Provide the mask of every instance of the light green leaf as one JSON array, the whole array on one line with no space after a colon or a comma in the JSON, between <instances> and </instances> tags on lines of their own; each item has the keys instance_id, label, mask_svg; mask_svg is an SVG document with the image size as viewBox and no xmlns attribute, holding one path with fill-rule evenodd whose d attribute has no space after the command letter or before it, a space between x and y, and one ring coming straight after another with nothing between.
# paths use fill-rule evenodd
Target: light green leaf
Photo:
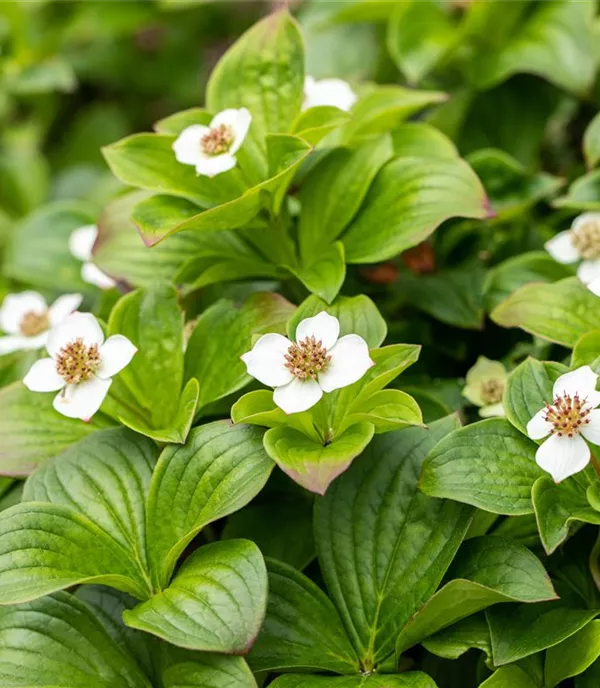
<instances>
[{"instance_id":1,"label":"light green leaf","mask_svg":"<svg viewBox=\"0 0 600 688\"><path fill-rule=\"evenodd\" d=\"M584 335L576 342L572 353L571 362L571 368L576 369L582 366L587 365L591 366L596 373L600 368L600 330L594 330Z\"/></svg>"},{"instance_id":2,"label":"light green leaf","mask_svg":"<svg viewBox=\"0 0 600 688\"><path fill-rule=\"evenodd\" d=\"M162 673L161 678L164 688L258 688L255 679L247 665L241 657L215 655L204 653L190 653L191 657L186 657L166 668Z\"/></svg>"},{"instance_id":3,"label":"light green leaf","mask_svg":"<svg viewBox=\"0 0 600 688\"><path fill-rule=\"evenodd\" d=\"M316 260L322 250L339 237L358 211L373 180L380 169L393 155L389 135L368 140L354 149L337 148L330 152L310 173L302 185L299 197L302 207L299 222L299 240L302 257L308 262Z\"/></svg>"},{"instance_id":4,"label":"light green leaf","mask_svg":"<svg viewBox=\"0 0 600 688\"><path fill-rule=\"evenodd\" d=\"M208 652L244 654L249 651L259 632L266 610L268 585L266 568L260 551L254 543L246 540L230 540L204 545L187 559L177 573L169 586L132 610L125 610L122 617L127 625L143 630L181 647Z\"/></svg>"},{"instance_id":5,"label":"light green leaf","mask_svg":"<svg viewBox=\"0 0 600 688\"><path fill-rule=\"evenodd\" d=\"M507 419L520 431L527 436L526 427L531 418L547 404L553 402L553 385L560 376L568 371L567 367L559 363L549 362L541 362L529 357L513 370L508 377L505 388L503 401Z\"/></svg>"},{"instance_id":6,"label":"light green leaf","mask_svg":"<svg viewBox=\"0 0 600 688\"><path fill-rule=\"evenodd\" d=\"M583 148L584 154L588 168L592 168L596 166L600 160L600 112L593 119L585 130L583 141Z\"/></svg>"},{"instance_id":7,"label":"light green leaf","mask_svg":"<svg viewBox=\"0 0 600 688\"><path fill-rule=\"evenodd\" d=\"M251 295L240 307L231 301L223 299L214 304L199 317L188 342L185 357L185 380L196 378L200 386L198 409L240 389L250 381L245 364L240 360L240 356L252 348L254 336L271 332L285 333L285 324L295 309L287 300L277 294L265 293L259 293Z\"/></svg>"},{"instance_id":8,"label":"light green leaf","mask_svg":"<svg viewBox=\"0 0 600 688\"><path fill-rule=\"evenodd\" d=\"M331 132L347 122L351 118L350 114L336 107L328 106L316 106L303 111L296 119L292 128L292 133L298 136L314 146L324 137Z\"/></svg>"},{"instance_id":9,"label":"light green leaf","mask_svg":"<svg viewBox=\"0 0 600 688\"><path fill-rule=\"evenodd\" d=\"M561 643L549 649L546 654L545 667L545 679L547 688L553 688L563 680L580 674L588 668L600 655L600 621L592 621L579 631Z\"/></svg>"},{"instance_id":10,"label":"light green leaf","mask_svg":"<svg viewBox=\"0 0 600 688\"><path fill-rule=\"evenodd\" d=\"M317 252L313 262L307 262L302 266L294 268L290 265L288 268L304 285L307 289L328 303L333 301L342 287L346 273L344 250L343 244L338 241L328 247L323 247Z\"/></svg>"},{"instance_id":11,"label":"light green leaf","mask_svg":"<svg viewBox=\"0 0 600 688\"><path fill-rule=\"evenodd\" d=\"M499 602L537 602L556 599L556 594L541 562L526 547L510 540L494 536L482 536L464 542L446 576L449 581L426 602L399 635L396 645L397 656L414 644L468 616Z\"/></svg>"},{"instance_id":12,"label":"light green leaf","mask_svg":"<svg viewBox=\"0 0 600 688\"><path fill-rule=\"evenodd\" d=\"M408 394L396 389L389 389L376 392L364 402L356 404L356 410L350 413L345 421L346 425L361 421L372 423L375 428L375 433L382 433L400 429L413 425L422 425L423 421L421 411L416 401Z\"/></svg>"},{"instance_id":13,"label":"light green leaf","mask_svg":"<svg viewBox=\"0 0 600 688\"><path fill-rule=\"evenodd\" d=\"M376 437L368 448L346 473L331 485L324 499L316 501L315 536L321 569L331 596L341 616L364 669L369 670L393 653L397 635L435 590L452 559L468 527L472 510L455 502L431 499L418 492L417 482L422 460L435 443L456 426L455 418L449 417L432 424L428 430L417 428L398 431ZM365 542L372 543L369 547L355 546Z\"/></svg>"},{"instance_id":14,"label":"light green leaf","mask_svg":"<svg viewBox=\"0 0 600 688\"><path fill-rule=\"evenodd\" d=\"M600 211L600 170L594 170L576 179L575 179L568 189L566 195L559 197L552 202L552 207L576 211Z\"/></svg>"},{"instance_id":15,"label":"light green leaf","mask_svg":"<svg viewBox=\"0 0 600 688\"><path fill-rule=\"evenodd\" d=\"M284 675L275 680L272 684L272 688L436 688L435 682L427 674L420 672L409 672L395 675L379 675L334 677L314 675Z\"/></svg>"},{"instance_id":16,"label":"light green leaf","mask_svg":"<svg viewBox=\"0 0 600 688\"><path fill-rule=\"evenodd\" d=\"M488 628L485 616L482 612L468 617L426 639L422 643L426 650L445 659L457 659L470 649L475 648L485 652L487 657L491 657L491 648Z\"/></svg>"},{"instance_id":17,"label":"light green leaf","mask_svg":"<svg viewBox=\"0 0 600 688\"><path fill-rule=\"evenodd\" d=\"M181 111L177 112L158 121L154 125L154 129L157 133L178 136L186 127L196 124L208 125L212 119L212 115L206 109L198 107L194 107Z\"/></svg>"},{"instance_id":18,"label":"light green leaf","mask_svg":"<svg viewBox=\"0 0 600 688\"><path fill-rule=\"evenodd\" d=\"M312 295L302 302L288 322L287 329L288 337L295 342L295 334L298 324L303 320L324 311L336 317L340 322L340 336L353 333L357 334L363 338L372 349L381 345L387 334L387 326L374 303L369 297L362 295L352 297L342 296L338 297L330 306L319 297Z\"/></svg>"},{"instance_id":19,"label":"light green leaf","mask_svg":"<svg viewBox=\"0 0 600 688\"><path fill-rule=\"evenodd\" d=\"M573 635L591 621L598 614L597 610L581 609L572 609L559 602L546 602L532 605L527 604L515 605L498 605L485 611L490 629L494 665L499 666L511 663L540 651L554 646Z\"/></svg>"},{"instance_id":20,"label":"light green leaf","mask_svg":"<svg viewBox=\"0 0 600 688\"><path fill-rule=\"evenodd\" d=\"M153 475L147 506L148 553L155 582L160 587L166 586L178 558L189 543L206 525L241 508L260 492L274 466L263 449L262 433L259 429L242 425L234 426L223 420L193 429L185 446L170 446L163 451Z\"/></svg>"},{"instance_id":21,"label":"light green leaf","mask_svg":"<svg viewBox=\"0 0 600 688\"><path fill-rule=\"evenodd\" d=\"M250 110L253 120L251 135L260 142L267 133L284 133L289 131L302 106L304 83L304 48L301 34L295 21L285 10L272 14L253 26L226 52L213 71L208 83L206 96L207 106L210 111L216 113L227 108L246 107Z\"/></svg>"},{"instance_id":22,"label":"light green leaf","mask_svg":"<svg viewBox=\"0 0 600 688\"><path fill-rule=\"evenodd\" d=\"M260 635L248 660L254 671L276 671L284 669L331 671L337 673L359 673L359 662L335 607L322 590L306 576L291 567L274 560L267 560L267 567L269 574L269 599L265 621Z\"/></svg>"},{"instance_id":23,"label":"light green leaf","mask_svg":"<svg viewBox=\"0 0 600 688\"><path fill-rule=\"evenodd\" d=\"M592 18L594 10L594 3L584 0L580 2L557 2L536 4L527 18L518 25L505 45L499 50L492 50L480 55L469 63L471 77L476 87L486 89L519 72L526 72L538 75L567 90L582 96L587 92L593 81L595 68L593 54Z\"/></svg>"},{"instance_id":24,"label":"light green leaf","mask_svg":"<svg viewBox=\"0 0 600 688\"><path fill-rule=\"evenodd\" d=\"M351 263L374 262L388 259L424 240L443 222L451 217L486 218L490 213L489 204L482 185L470 167L463 160L444 158L402 157L387 163L376 177L357 216L343 238L346 249L347 261Z\"/></svg>"},{"instance_id":25,"label":"light green leaf","mask_svg":"<svg viewBox=\"0 0 600 688\"><path fill-rule=\"evenodd\" d=\"M539 684L526 672L517 665L501 667L494 674L482 683L478 688L539 688Z\"/></svg>"},{"instance_id":26,"label":"light green leaf","mask_svg":"<svg viewBox=\"0 0 600 688\"><path fill-rule=\"evenodd\" d=\"M267 453L290 478L310 491L323 495L335 478L345 471L352 462L365 448L373 437L374 425L369 422L361 422L353 425L340 434L331 442L325 445L290 427L277 427L269 429L264 435L264 445Z\"/></svg>"},{"instance_id":27,"label":"light green leaf","mask_svg":"<svg viewBox=\"0 0 600 688\"><path fill-rule=\"evenodd\" d=\"M546 282L551 283L572 276L573 272L573 267L556 262L546 251L531 251L509 258L493 268L488 272L484 289L484 301L486 310L491 311L518 289L530 282Z\"/></svg>"},{"instance_id":28,"label":"light green leaf","mask_svg":"<svg viewBox=\"0 0 600 688\"><path fill-rule=\"evenodd\" d=\"M422 122L409 122L401 125L391 132L394 155L398 157L438 157L455 159L460 156L453 142L445 135L434 127Z\"/></svg>"},{"instance_id":29,"label":"light green leaf","mask_svg":"<svg viewBox=\"0 0 600 688\"><path fill-rule=\"evenodd\" d=\"M507 328L518 327L534 335L571 348L581 336L597 328L600 315L600 300L575 278L568 278L552 284L532 284L526 285L516 291L492 311L491 318L498 324Z\"/></svg>"},{"instance_id":30,"label":"light green leaf","mask_svg":"<svg viewBox=\"0 0 600 688\"><path fill-rule=\"evenodd\" d=\"M51 686L55 688L151 688L151 684L133 660L109 634L87 605L72 595L62 592L20 605L0 608L0 642L4 649L0 658L0 672L3 688L26 688L32 686Z\"/></svg>"},{"instance_id":31,"label":"light green leaf","mask_svg":"<svg viewBox=\"0 0 600 688\"><path fill-rule=\"evenodd\" d=\"M57 412L52 405L53 394L42 394L31 392L19 381L0 389L0 475L26 476L49 459L75 443L109 424L100 414L96 414L89 423L65 417Z\"/></svg>"},{"instance_id":32,"label":"light green leaf","mask_svg":"<svg viewBox=\"0 0 600 688\"><path fill-rule=\"evenodd\" d=\"M62 56L54 55L28 65L21 70L13 77L10 73L7 85L12 93L22 96L29 96L49 93L56 91L67 93L73 92L78 84L75 72L69 61Z\"/></svg>"},{"instance_id":33,"label":"light green leaf","mask_svg":"<svg viewBox=\"0 0 600 688\"><path fill-rule=\"evenodd\" d=\"M487 419L457 430L441 440L425 460L419 485L422 491L431 496L451 498L494 513L516 515L532 513L531 490L533 484L543 473L535 462L536 445L511 426L505 419Z\"/></svg>"}]
</instances>

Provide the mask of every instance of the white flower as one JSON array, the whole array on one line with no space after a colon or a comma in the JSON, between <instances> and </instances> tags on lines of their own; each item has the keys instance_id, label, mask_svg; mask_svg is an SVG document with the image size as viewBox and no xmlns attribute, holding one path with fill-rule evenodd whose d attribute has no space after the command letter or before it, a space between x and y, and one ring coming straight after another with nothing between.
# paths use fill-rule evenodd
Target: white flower
<instances>
[{"instance_id":1,"label":"white flower","mask_svg":"<svg viewBox=\"0 0 600 688\"><path fill-rule=\"evenodd\" d=\"M466 374L466 384L462 394L473 404L479 407L479 415L484 418L505 415L504 408L502 401L507 375L506 369L502 363L490 360L481 355L474 366Z\"/></svg>"},{"instance_id":2,"label":"white flower","mask_svg":"<svg viewBox=\"0 0 600 688\"><path fill-rule=\"evenodd\" d=\"M81 273L83 281L103 289L109 289L115 286L116 282L96 266L92 261L93 253L93 247L97 238L98 233L98 229L96 225L85 225L73 231L69 238L69 250L74 257L83 262Z\"/></svg>"},{"instance_id":3,"label":"white flower","mask_svg":"<svg viewBox=\"0 0 600 688\"><path fill-rule=\"evenodd\" d=\"M531 439L538 440L551 435L536 451L536 461L541 468L551 474L556 483L584 469L590 460L590 450L584 439L600 446L600 409L595 408L600 404L600 392L596 391L598 375L588 366L583 366L558 378L553 387L553 403L542 409L527 424L527 433Z\"/></svg>"},{"instance_id":4,"label":"white flower","mask_svg":"<svg viewBox=\"0 0 600 688\"><path fill-rule=\"evenodd\" d=\"M42 295L34 291L26 291L16 294L9 294L5 297L0 310L0 330L4 331L8 336L0 337L0 355L6 354L20 350L34 350L44 347L48 339L50 329L58 324L79 307L83 297L79 294L67 294L60 297L49 307Z\"/></svg>"},{"instance_id":5,"label":"white flower","mask_svg":"<svg viewBox=\"0 0 600 688\"><path fill-rule=\"evenodd\" d=\"M234 168L237 162L235 155L242 145L250 127L251 115L247 108L239 109L227 109L216 115L208 126L198 124L189 126L182 131L172 146L177 161L181 163L194 166L198 175L213 177Z\"/></svg>"},{"instance_id":6,"label":"white flower","mask_svg":"<svg viewBox=\"0 0 600 688\"><path fill-rule=\"evenodd\" d=\"M303 110L318 106L333 106L345 111L349 111L357 101L357 96L347 82L336 78L332 78L317 80L310 76L305 76Z\"/></svg>"},{"instance_id":7,"label":"white flower","mask_svg":"<svg viewBox=\"0 0 600 688\"><path fill-rule=\"evenodd\" d=\"M600 213L588 212L577 217L573 222L570 230L561 232L546 243L545 248L556 261L565 264L570 264L582 260L577 270L577 275L581 282L596 294L600 296Z\"/></svg>"},{"instance_id":8,"label":"white flower","mask_svg":"<svg viewBox=\"0 0 600 688\"><path fill-rule=\"evenodd\" d=\"M264 384L275 388L273 400L286 414L304 411L310 408L320 400L324 392L330 392L358 381L374 363L370 358L367 344L359 335L351 334L339 338L339 320L323 311L316 316L302 320L296 330L296 344L280 334L267 334L260 337L250 352L243 354L242 358L250 375Z\"/></svg>"},{"instance_id":9,"label":"white flower","mask_svg":"<svg viewBox=\"0 0 600 688\"><path fill-rule=\"evenodd\" d=\"M103 332L94 316L88 313L74 313L52 330L48 338L47 350L51 357L38 360L30 369L23 381L27 388L35 392L48 392L61 390L54 400L54 408L63 415L88 421L100 407L107 394L112 381L111 378L128 365L137 349L127 338L119 334L111 336L105 341Z\"/></svg>"}]
</instances>

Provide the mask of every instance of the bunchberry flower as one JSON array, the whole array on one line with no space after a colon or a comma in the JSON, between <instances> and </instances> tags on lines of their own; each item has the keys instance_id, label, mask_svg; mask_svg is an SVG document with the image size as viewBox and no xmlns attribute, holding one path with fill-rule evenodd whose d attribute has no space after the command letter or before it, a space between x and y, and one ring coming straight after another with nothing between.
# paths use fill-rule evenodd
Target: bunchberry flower
<instances>
[{"instance_id":1,"label":"bunchberry flower","mask_svg":"<svg viewBox=\"0 0 600 688\"><path fill-rule=\"evenodd\" d=\"M242 145L250 127L251 115L247 108L227 109L216 115L208 126L198 124L189 126L181 132L172 147L178 162L194 166L198 175L213 177L234 168L237 162L235 155Z\"/></svg>"},{"instance_id":2,"label":"bunchberry flower","mask_svg":"<svg viewBox=\"0 0 600 688\"><path fill-rule=\"evenodd\" d=\"M581 282L587 286L595 295L600 295L600 213L594 212L588 212L577 217L573 222L570 230L561 232L546 243L545 248L556 261L565 264L569 264L581 261L577 271L577 275Z\"/></svg>"},{"instance_id":3,"label":"bunchberry flower","mask_svg":"<svg viewBox=\"0 0 600 688\"><path fill-rule=\"evenodd\" d=\"M549 436L536 452L536 461L541 468L551 474L556 483L584 469L590 460L590 450L585 440L595 444L600 444L600 409L595 408L600 404L600 392L596 391L598 375L588 366L583 366L558 378L554 385L552 403L548 403L527 424L527 433L531 439L536 440Z\"/></svg>"},{"instance_id":4,"label":"bunchberry flower","mask_svg":"<svg viewBox=\"0 0 600 688\"><path fill-rule=\"evenodd\" d=\"M116 282L111 277L106 274L92 262L93 254L93 249L98 233L98 229L96 225L85 225L73 231L69 238L69 250L74 257L83 262L81 273L83 281L103 289L109 289L115 286Z\"/></svg>"},{"instance_id":5,"label":"bunchberry flower","mask_svg":"<svg viewBox=\"0 0 600 688\"><path fill-rule=\"evenodd\" d=\"M8 336L0 337L0 355L20 350L33 350L43 348L46 344L50 329L58 324L66 317L78 308L83 298L80 294L67 294L60 297L49 307L42 295L34 291L25 291L17 294L9 294L5 297L0 310L0 330L4 331Z\"/></svg>"},{"instance_id":6,"label":"bunchberry flower","mask_svg":"<svg viewBox=\"0 0 600 688\"><path fill-rule=\"evenodd\" d=\"M252 349L241 357L247 367L248 374L268 386L275 388L273 401L287 414L305 411L317 403L325 392L331 392L358 381L374 363L370 357L367 343L359 335L351 334L339 338L339 320L323 311L316 316L302 320L297 327L295 344L281 334L267 334L260 337Z\"/></svg>"},{"instance_id":7,"label":"bunchberry flower","mask_svg":"<svg viewBox=\"0 0 600 688\"><path fill-rule=\"evenodd\" d=\"M333 106L345 111L349 111L357 101L357 96L347 82L336 78L332 78L317 80L310 76L305 76L303 110L318 106Z\"/></svg>"},{"instance_id":8,"label":"bunchberry flower","mask_svg":"<svg viewBox=\"0 0 600 688\"><path fill-rule=\"evenodd\" d=\"M479 407L479 415L483 417L504 416L504 410L502 399L507 376L507 371L502 363L488 359L481 355L474 366L466 374L466 384L462 394L473 404Z\"/></svg>"},{"instance_id":9,"label":"bunchberry flower","mask_svg":"<svg viewBox=\"0 0 600 688\"><path fill-rule=\"evenodd\" d=\"M128 365L137 350L130 340L119 334L110 336L105 342L104 335L95 317L88 313L74 313L52 330L48 338L47 350L51 357L38 360L30 369L23 381L26 387L35 392L43 392L60 391L53 401L54 408L63 415L88 421L100 407L107 394L112 381L111 378Z\"/></svg>"}]
</instances>

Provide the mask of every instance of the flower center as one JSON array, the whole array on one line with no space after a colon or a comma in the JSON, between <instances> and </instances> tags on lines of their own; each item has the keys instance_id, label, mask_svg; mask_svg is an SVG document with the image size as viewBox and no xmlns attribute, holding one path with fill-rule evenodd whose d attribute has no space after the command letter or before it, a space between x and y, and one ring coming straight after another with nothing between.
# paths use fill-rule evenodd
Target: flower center
<instances>
[{"instance_id":1,"label":"flower center","mask_svg":"<svg viewBox=\"0 0 600 688\"><path fill-rule=\"evenodd\" d=\"M288 352L285 356L286 361L285 366L295 377L301 380L311 379L316 380L318 373L323 371L329 363L332 357L327 354L327 349L322 346L321 340L316 340L314 336L306 338L298 344L293 344L288 348Z\"/></svg>"},{"instance_id":2,"label":"flower center","mask_svg":"<svg viewBox=\"0 0 600 688\"><path fill-rule=\"evenodd\" d=\"M56 359L56 369L58 374L64 379L67 384L77 384L89 380L95 373L101 361L97 344L86 346L81 337L64 346L60 351Z\"/></svg>"},{"instance_id":3,"label":"flower center","mask_svg":"<svg viewBox=\"0 0 600 688\"><path fill-rule=\"evenodd\" d=\"M234 140L234 136L233 131L230 126L223 124L210 129L201 139L201 147L203 152L207 155L214 156L222 154L228 151Z\"/></svg>"},{"instance_id":4,"label":"flower center","mask_svg":"<svg viewBox=\"0 0 600 688\"><path fill-rule=\"evenodd\" d=\"M592 221L587 221L580 227L576 231L572 231L572 241L582 258L587 259L595 259L600 258L600 222Z\"/></svg>"},{"instance_id":5,"label":"flower center","mask_svg":"<svg viewBox=\"0 0 600 688\"><path fill-rule=\"evenodd\" d=\"M552 424L552 428L551 433L561 437L565 436L571 438L579 434L583 426L590 423L589 415L592 409L586 405L586 399L581 399L577 394L573 397L567 394L554 398L553 405L546 404L546 411L545 420Z\"/></svg>"},{"instance_id":6,"label":"flower center","mask_svg":"<svg viewBox=\"0 0 600 688\"><path fill-rule=\"evenodd\" d=\"M481 399L487 404L492 404L499 403L502 399L504 388L504 384L501 380L493 379L483 380L481 387Z\"/></svg>"},{"instance_id":7,"label":"flower center","mask_svg":"<svg viewBox=\"0 0 600 688\"><path fill-rule=\"evenodd\" d=\"M36 336L49 329L50 325L47 312L41 313L37 313L33 311L29 311L24 315L19 324L19 329L22 335L28 337Z\"/></svg>"}]
</instances>

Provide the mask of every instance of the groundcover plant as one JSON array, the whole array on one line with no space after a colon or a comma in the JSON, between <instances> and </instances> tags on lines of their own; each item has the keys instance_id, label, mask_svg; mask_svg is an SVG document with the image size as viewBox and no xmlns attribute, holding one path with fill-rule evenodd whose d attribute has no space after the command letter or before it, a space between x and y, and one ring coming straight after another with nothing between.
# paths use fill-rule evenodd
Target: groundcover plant
<instances>
[{"instance_id":1,"label":"groundcover plant","mask_svg":"<svg viewBox=\"0 0 600 688\"><path fill-rule=\"evenodd\" d=\"M592 0L298 2L287 8L264 3L140 2L6 2L0 4L0 680L2 688L417 688L598 688L600 684L600 190L600 7Z\"/></svg>"}]
</instances>

